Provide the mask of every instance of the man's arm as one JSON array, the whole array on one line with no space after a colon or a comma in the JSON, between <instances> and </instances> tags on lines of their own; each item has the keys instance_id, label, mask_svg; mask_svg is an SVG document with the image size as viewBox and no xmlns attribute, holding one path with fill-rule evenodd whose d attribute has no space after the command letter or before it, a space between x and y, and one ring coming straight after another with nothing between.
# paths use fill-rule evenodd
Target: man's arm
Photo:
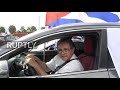
<instances>
[{"instance_id":1,"label":"man's arm","mask_svg":"<svg viewBox=\"0 0 120 90\"><path fill-rule=\"evenodd\" d=\"M44 61L43 63L42 61L37 59L36 62L43 68L45 68L43 69L47 72L51 71L50 70Z\"/></svg>"},{"instance_id":2,"label":"man's arm","mask_svg":"<svg viewBox=\"0 0 120 90\"><path fill-rule=\"evenodd\" d=\"M35 55L28 54L26 57L26 63L32 66L36 71L39 75L47 75L47 72L50 71L50 70L45 63L41 61L38 57L34 56Z\"/></svg>"},{"instance_id":3,"label":"man's arm","mask_svg":"<svg viewBox=\"0 0 120 90\"><path fill-rule=\"evenodd\" d=\"M44 68L42 68L42 66L37 63L36 64L34 67L34 68L36 71L38 75L47 75L47 74Z\"/></svg>"}]
</instances>

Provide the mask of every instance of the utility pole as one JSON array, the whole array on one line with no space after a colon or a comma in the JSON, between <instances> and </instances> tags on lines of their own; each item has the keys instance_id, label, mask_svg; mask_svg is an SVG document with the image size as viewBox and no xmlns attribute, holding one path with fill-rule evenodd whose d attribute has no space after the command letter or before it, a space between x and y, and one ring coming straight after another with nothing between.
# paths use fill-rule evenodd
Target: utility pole
<instances>
[{"instance_id":1,"label":"utility pole","mask_svg":"<svg viewBox=\"0 0 120 90\"><path fill-rule=\"evenodd\" d=\"M40 23L40 15L38 18L38 29L39 31L41 26Z\"/></svg>"}]
</instances>

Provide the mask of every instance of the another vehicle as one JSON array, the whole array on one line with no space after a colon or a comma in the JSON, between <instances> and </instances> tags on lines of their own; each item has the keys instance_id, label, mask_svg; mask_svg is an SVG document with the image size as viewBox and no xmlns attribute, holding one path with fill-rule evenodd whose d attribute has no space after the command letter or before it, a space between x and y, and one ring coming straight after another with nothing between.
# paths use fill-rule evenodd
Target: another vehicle
<instances>
[{"instance_id":1,"label":"another vehicle","mask_svg":"<svg viewBox=\"0 0 120 90\"><path fill-rule=\"evenodd\" d=\"M10 42L14 40L19 39L15 36L9 35L0 35L0 46L1 46L7 43L8 42Z\"/></svg>"},{"instance_id":2,"label":"another vehicle","mask_svg":"<svg viewBox=\"0 0 120 90\"><path fill-rule=\"evenodd\" d=\"M107 31L113 31L112 29L116 29L118 30L114 30L115 32L120 30L120 24L116 23L93 23L89 24L81 23L77 23L75 24L71 24L63 25L50 29L52 30L37 31L30 34L22 37L19 39L18 39L15 41L10 45L12 47L8 47L8 45L5 45L0 48L0 77L3 78L49 78L119 78L119 71L116 64L115 60L117 60L117 58L114 59L111 55L113 55L113 53L109 51L111 50L112 52L112 47L110 47L110 44L114 42L109 40L110 33ZM69 37L74 40L75 45L76 47L75 54L78 56L85 52L84 47L85 49L84 43L85 45L85 39L86 37L90 37L93 39L91 39L93 43L93 53L92 55L88 55L94 58L94 61L91 65L89 60L85 60L83 64L83 62L81 62L83 65L85 69L86 67L85 63L86 64L92 66L92 67L80 72L74 72L59 74L54 74L42 76L37 75L32 67L24 64L25 58L25 56L29 53L36 55L37 57L41 59L45 62L49 61L52 58L57 54L57 49L40 49L39 51L33 50L33 48L41 45L48 42L62 38L64 37ZM90 50L90 41L87 41L86 47L87 46L89 50L88 51ZM15 48L14 46L18 45L18 43L20 43L22 44ZM120 63L120 61L116 62L119 63ZM113 33L111 34L114 35ZM111 37L114 38L113 36Z\"/></svg>"}]
</instances>

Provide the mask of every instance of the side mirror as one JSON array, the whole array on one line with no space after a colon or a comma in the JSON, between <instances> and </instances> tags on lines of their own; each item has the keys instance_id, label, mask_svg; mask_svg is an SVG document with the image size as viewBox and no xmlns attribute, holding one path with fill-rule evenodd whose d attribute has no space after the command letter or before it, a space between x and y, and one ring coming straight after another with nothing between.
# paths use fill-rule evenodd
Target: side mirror
<instances>
[{"instance_id":1,"label":"side mirror","mask_svg":"<svg viewBox=\"0 0 120 90\"><path fill-rule=\"evenodd\" d=\"M9 73L8 64L7 60L3 60L5 61L0 61L0 78L8 78L9 77Z\"/></svg>"}]
</instances>

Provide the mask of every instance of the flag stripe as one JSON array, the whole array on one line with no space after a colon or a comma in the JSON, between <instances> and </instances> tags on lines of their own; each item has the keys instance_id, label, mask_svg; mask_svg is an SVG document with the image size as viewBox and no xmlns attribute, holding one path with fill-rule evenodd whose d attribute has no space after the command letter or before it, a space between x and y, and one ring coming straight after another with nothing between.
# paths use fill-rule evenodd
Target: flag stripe
<instances>
[{"instance_id":1,"label":"flag stripe","mask_svg":"<svg viewBox=\"0 0 120 90\"><path fill-rule=\"evenodd\" d=\"M47 12L46 15L46 25L47 25L55 21L64 16L65 16L71 12Z\"/></svg>"},{"instance_id":2,"label":"flag stripe","mask_svg":"<svg viewBox=\"0 0 120 90\"><path fill-rule=\"evenodd\" d=\"M119 17L115 14L110 12L86 12L86 13L89 17L93 17L101 19L107 22L118 22L119 21Z\"/></svg>"},{"instance_id":3,"label":"flag stripe","mask_svg":"<svg viewBox=\"0 0 120 90\"><path fill-rule=\"evenodd\" d=\"M83 22L81 20L73 19L59 19L54 22L47 25L49 26L52 26L53 27L64 24L72 23L76 23Z\"/></svg>"}]
</instances>

